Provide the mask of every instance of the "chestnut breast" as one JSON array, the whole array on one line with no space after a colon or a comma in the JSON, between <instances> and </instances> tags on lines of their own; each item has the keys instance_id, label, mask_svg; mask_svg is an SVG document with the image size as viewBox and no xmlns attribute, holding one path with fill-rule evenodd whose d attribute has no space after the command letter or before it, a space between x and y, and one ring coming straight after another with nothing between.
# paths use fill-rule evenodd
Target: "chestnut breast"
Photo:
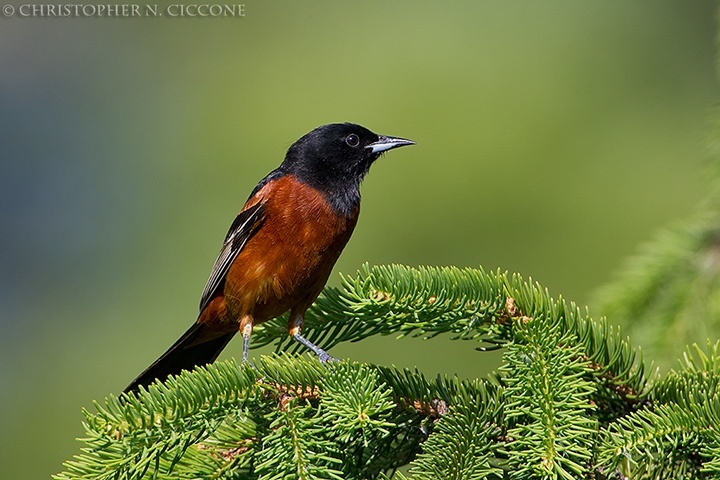
<instances>
[{"instance_id":1,"label":"chestnut breast","mask_svg":"<svg viewBox=\"0 0 720 480\"><path fill-rule=\"evenodd\" d=\"M298 180L293 175L286 175L263 186L248 203L246 207L262 201L265 214L262 226L246 244L228 271L224 288L226 319L236 321L248 314L253 316L255 324L271 319L290 309L298 310L302 313L313 302L324 286L340 254L350 237L357 222L359 206L348 216L335 212L322 193Z\"/></svg>"}]
</instances>

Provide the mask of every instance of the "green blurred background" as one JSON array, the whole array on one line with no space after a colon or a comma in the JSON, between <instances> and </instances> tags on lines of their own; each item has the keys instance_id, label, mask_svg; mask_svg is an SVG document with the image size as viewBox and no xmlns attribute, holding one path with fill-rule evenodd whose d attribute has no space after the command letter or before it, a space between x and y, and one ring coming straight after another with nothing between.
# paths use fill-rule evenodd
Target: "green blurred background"
<instances>
[{"instance_id":1,"label":"green blurred background","mask_svg":"<svg viewBox=\"0 0 720 480\"><path fill-rule=\"evenodd\" d=\"M227 228L255 183L282 160L285 149L298 137L323 122L354 121L381 133L413 138L419 145L392 153L376 164L363 186L363 210L359 225L336 270L351 274L364 262L498 267L534 277L555 294L585 304L595 289L610 280L624 258L658 229L691 215L708 184L704 164L713 108L720 97L715 69L715 2L528 2L288 2L248 0L245 18L73 18L0 18L0 343L0 463L4 478L46 478L78 450L83 406L120 390L194 322L200 293ZM426 373L455 372L466 377L488 371L498 359L474 351L470 343L381 338L335 348L334 355L364 361L417 367ZM225 356L239 356L240 342L232 342Z\"/></svg>"}]
</instances>

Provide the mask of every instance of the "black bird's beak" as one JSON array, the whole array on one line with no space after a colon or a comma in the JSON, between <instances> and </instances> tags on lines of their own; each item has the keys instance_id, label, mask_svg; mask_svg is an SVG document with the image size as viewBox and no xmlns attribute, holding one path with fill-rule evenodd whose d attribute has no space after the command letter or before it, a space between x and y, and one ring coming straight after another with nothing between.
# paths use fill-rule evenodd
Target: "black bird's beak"
<instances>
[{"instance_id":1,"label":"black bird's beak","mask_svg":"<svg viewBox=\"0 0 720 480\"><path fill-rule=\"evenodd\" d=\"M366 146L365 148L371 149L373 153L379 153L395 148L408 145L413 145L416 143L410 140L397 137L392 137L384 136L380 135L378 140Z\"/></svg>"}]
</instances>

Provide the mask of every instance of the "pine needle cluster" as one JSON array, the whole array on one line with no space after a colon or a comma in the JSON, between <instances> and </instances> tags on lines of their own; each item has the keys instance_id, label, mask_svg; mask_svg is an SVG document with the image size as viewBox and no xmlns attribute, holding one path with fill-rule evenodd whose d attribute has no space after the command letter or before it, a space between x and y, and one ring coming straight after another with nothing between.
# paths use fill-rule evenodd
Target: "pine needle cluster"
<instances>
[{"instance_id":1,"label":"pine needle cluster","mask_svg":"<svg viewBox=\"0 0 720 480\"><path fill-rule=\"evenodd\" d=\"M306 354L294 354L281 319L260 326L253 337L254 343L275 344L280 353L260 358L255 367L225 361L184 373L131 395L111 396L86 413L83 451L67 462L55 479L180 479L184 478L271 479L607 479L720 478L720 387L720 343L688 350L679 369L662 378L646 368L640 354L617 329L560 298L554 300L543 287L518 275L467 268L416 268L394 265L362 268L355 277L344 277L341 288L327 288L307 315L306 337L324 348L377 335L420 334L429 338L445 332L479 350L503 348L502 366L490 377L467 381L449 375L430 379L415 371L346 361L323 365Z\"/></svg>"}]
</instances>

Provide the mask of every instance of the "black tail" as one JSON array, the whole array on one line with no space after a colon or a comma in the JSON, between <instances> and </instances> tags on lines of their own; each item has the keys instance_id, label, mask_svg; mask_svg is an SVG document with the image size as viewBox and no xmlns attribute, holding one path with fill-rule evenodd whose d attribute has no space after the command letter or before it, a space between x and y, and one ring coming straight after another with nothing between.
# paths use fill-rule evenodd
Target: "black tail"
<instances>
[{"instance_id":1,"label":"black tail","mask_svg":"<svg viewBox=\"0 0 720 480\"><path fill-rule=\"evenodd\" d=\"M183 370L191 370L196 366L212 363L218 356L235 334L236 330L221 334L217 336L213 335L208 339L202 338L207 336L213 328L206 324L196 323L186 332L159 358L128 385L124 392L132 392L142 386L147 386L157 380L163 381L170 375L178 374Z\"/></svg>"}]
</instances>

